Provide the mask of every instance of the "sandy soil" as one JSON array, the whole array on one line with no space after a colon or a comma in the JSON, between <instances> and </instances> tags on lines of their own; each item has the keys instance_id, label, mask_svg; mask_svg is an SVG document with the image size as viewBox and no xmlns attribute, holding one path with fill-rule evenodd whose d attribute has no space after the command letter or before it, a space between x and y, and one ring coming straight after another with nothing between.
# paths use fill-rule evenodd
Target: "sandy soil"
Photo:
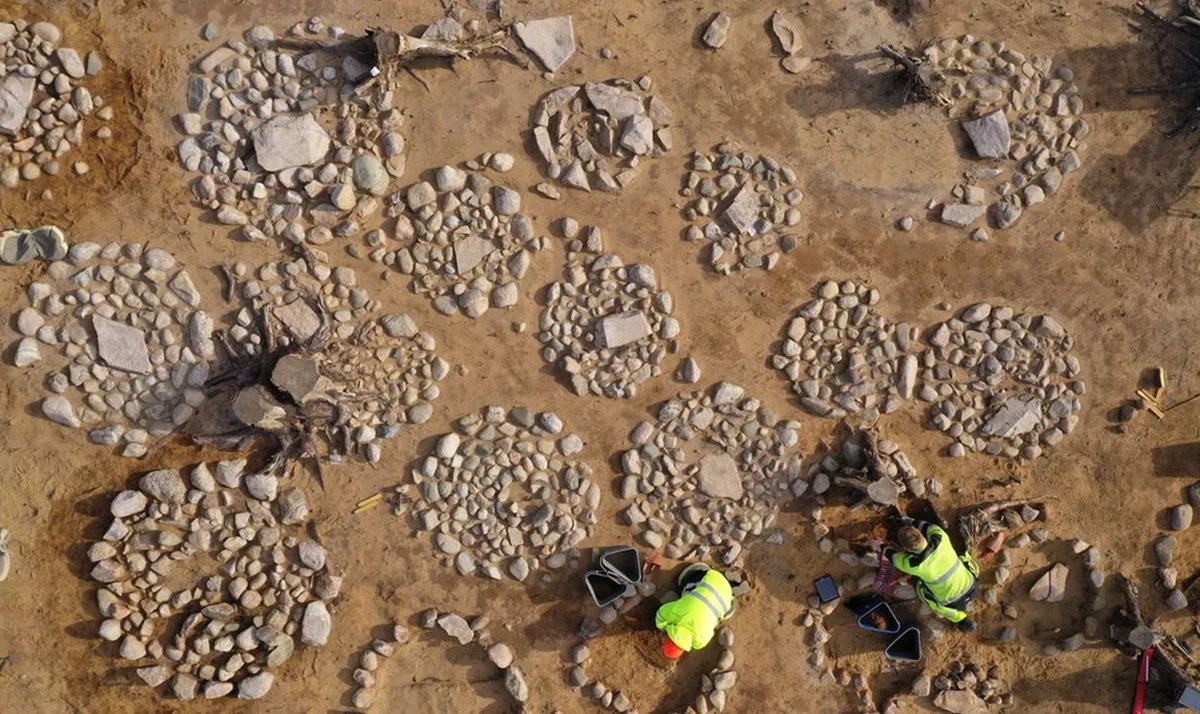
<instances>
[{"instance_id":1,"label":"sandy soil","mask_svg":"<svg viewBox=\"0 0 1200 714\"><path fill-rule=\"evenodd\" d=\"M577 398L548 374L533 336L513 333L512 322L537 323L537 290L560 272L562 247L536 255L518 307L473 321L441 317L396 279L384 283L376 266L335 251L389 308L409 312L438 336L439 352L457 366L429 422L387 443L382 463L334 468L329 490L304 482L314 506L315 532L347 575L328 646L303 650L281 669L274 689L263 702L173 702L140 685L95 635L98 616L82 553L103 530L106 500L148 467L196 462L202 452L181 443L157 448L145 462L123 460L29 413L42 391L37 371L0 370L3 499L0 524L13 531L14 570L0 590L0 707L33 712L329 712L347 709L352 656L393 619L408 620L428 606L489 615L531 676L531 712L599 712L566 685L564 657L589 606L574 574L528 586L464 579L432 562L429 545L383 509L350 516L355 501L396 483L451 420L489 403L553 409L588 442L584 455L601 474L614 477L609 460L650 406L680 389L668 376L683 355L699 359L706 384L724 379L742 384L773 409L805 423L804 445L814 448L836 425L802 414L766 358L786 319L817 279L865 279L883 291L882 311L894 318L932 323L943 300L958 307L980 299L1055 314L1075 336L1089 389L1078 430L1036 463L1020 465L974 456L955 461L937 455L943 440L922 427L917 403L882 420L882 430L901 443L920 471L946 483L945 509L1007 495L1049 498L1052 533L1084 538L1102 548L1109 565L1139 579L1150 615L1163 609L1145 550L1183 488L1200 474L1198 402L1157 421L1141 417L1125 435L1112 432L1109 411L1132 392L1142 368L1162 364L1172 377L1169 402L1200 389L1189 330L1199 308L1195 223L1167 210L1199 203L1185 195L1196 161L1191 144L1160 135L1171 123L1154 98L1127 96L1125 87L1157 81L1156 58L1126 27L1127 3L1066 0L1052 3L931 0L932 9L909 16L905 0L811 0L786 6L801 19L812 68L798 77L782 73L763 27L772 8L749 0L730 0L718 8L697 3L571 2L509 4L514 19L571 12L580 50L554 81L506 62L432 63L417 70L429 88L407 77L397 93L409 117L409 173L503 149L520 157L511 181L524 188L540 180L523 145L529 109L539 95L561 83L651 74L655 92L676 112L676 150L651 165L624 196L570 194L556 203L525 194L540 231L566 213L602 227L611 249L657 267L683 326L680 354L630 402ZM77 50L100 49L107 61L100 90L117 109L113 141L83 151L95 170L84 178L46 178L0 195L0 223L58 223L76 240L148 241L177 254L215 306L220 282L207 266L236 258L255 264L273 257L267 247L234 241L190 204L171 117L183 108L188 60L206 51L198 29L213 20L226 40L257 22L283 28L315 12L353 32L375 25L411 30L441 16L437 2L247 0L236 2L177 1L7 2L1 15L55 21ZM924 221L924 204L952 187L966 154L946 118L932 107L900 107L873 47L967 32L1049 57L1074 69L1093 127L1083 169L1054 198L984 245L964 241L964 232ZM725 136L777 157L799 170L806 195L802 246L771 273L747 272L721 279L701 268L693 246L682 242L677 187L688 148L707 148ZM817 575L846 568L818 551L799 513L786 512L784 546L759 545L748 556L753 588L735 618L739 681L727 712L854 712L852 694L818 681L805 663L808 647L796 619ZM1078 628L1080 587L1058 609L1032 610L1015 645L991 644L1000 615L985 609L980 636L950 635L926 649L929 670L960 654L1001 667L1018 700L1012 711L1098 713L1124 710L1132 689L1134 665L1100 640L1055 659L1039 656L1054 627ZM496 671L474 651L423 634L384 666L379 712L509 712ZM697 685L698 663L672 674L646 664L626 628L615 626L598 646L594 667L649 712L681 702ZM839 665L866 672L880 698L908 685L916 670L889 667L842 613L829 619ZM695 29L719 8L735 17L726 47L716 53L698 49ZM594 545L628 542L615 491L606 494ZM0 299L15 308L38 267L0 272ZM1181 536L1180 577L1199 565L1193 533ZM896 232L894 219L910 213L919 219L913 233ZM1000 475L1019 480L1011 490L985 485ZM1171 625L1183 630L1191 613L1175 613Z\"/></svg>"}]
</instances>

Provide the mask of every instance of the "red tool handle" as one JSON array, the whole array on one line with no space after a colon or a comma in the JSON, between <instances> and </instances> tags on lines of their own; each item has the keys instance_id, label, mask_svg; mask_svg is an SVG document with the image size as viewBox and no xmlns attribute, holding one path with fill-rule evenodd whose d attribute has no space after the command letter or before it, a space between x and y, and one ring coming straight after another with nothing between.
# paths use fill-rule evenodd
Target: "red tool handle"
<instances>
[{"instance_id":1,"label":"red tool handle","mask_svg":"<svg viewBox=\"0 0 1200 714\"><path fill-rule=\"evenodd\" d=\"M1137 682L1131 714L1143 714L1147 690L1147 685L1149 677L1150 665L1155 649L1154 647L1150 647L1143 651L1139 661Z\"/></svg>"}]
</instances>

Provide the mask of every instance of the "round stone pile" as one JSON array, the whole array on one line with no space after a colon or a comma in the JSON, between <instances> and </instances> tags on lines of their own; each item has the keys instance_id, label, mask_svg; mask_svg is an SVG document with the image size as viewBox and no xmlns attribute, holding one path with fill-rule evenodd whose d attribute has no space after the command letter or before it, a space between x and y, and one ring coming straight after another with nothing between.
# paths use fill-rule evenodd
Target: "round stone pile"
<instances>
[{"instance_id":1,"label":"round stone pile","mask_svg":"<svg viewBox=\"0 0 1200 714\"><path fill-rule=\"evenodd\" d=\"M986 669L965 659L953 659L944 670L931 680L923 674L913 685L914 693L923 696L932 696L935 707L944 710L952 710L955 705L963 702L976 703L985 710L991 707L1007 707L1013 705L1013 697L999 667L993 665Z\"/></svg>"},{"instance_id":2,"label":"round stone pile","mask_svg":"<svg viewBox=\"0 0 1200 714\"><path fill-rule=\"evenodd\" d=\"M1080 363L1070 352L1074 341L1054 318L978 302L959 311L958 316L927 329L922 340L921 329L903 322L893 326L873 309L879 298L879 291L848 281L828 281L815 288L816 297L803 305L788 325L787 336L771 363L786 374L806 411L834 419L852 415L869 421L899 408L904 401L915 398L930 403L927 423L956 440L946 449L949 456L961 456L970 450L1010 458L1035 459L1075 428L1086 386L1079 378Z\"/></svg>"},{"instance_id":3,"label":"round stone pile","mask_svg":"<svg viewBox=\"0 0 1200 714\"><path fill-rule=\"evenodd\" d=\"M64 259L50 263L43 277L25 290L30 306L17 312L14 320L19 333L14 362L18 367L43 366L43 348L56 352L44 387L53 394L41 401L40 412L56 423L88 430L92 442L109 446L124 444L122 454L136 458L145 455L148 436L164 436L185 425L205 399L203 388L215 353L212 337L213 320L199 308L201 297L187 272L178 268L172 255L165 250L130 244L84 242L72 246Z\"/></svg>"},{"instance_id":4,"label":"round stone pile","mask_svg":"<svg viewBox=\"0 0 1200 714\"><path fill-rule=\"evenodd\" d=\"M918 362L912 353L919 338L919 329L907 324L893 325L875 310L880 297L878 290L850 281L827 281L814 288L814 298L802 305L788 325L786 338L771 363L786 374L804 409L820 416L835 418L854 415L870 421L882 413L892 413L915 394Z\"/></svg>"},{"instance_id":5,"label":"round stone pile","mask_svg":"<svg viewBox=\"0 0 1200 714\"><path fill-rule=\"evenodd\" d=\"M1034 459L1041 455L1043 448L1055 445L1076 426L1086 385L1079 379L1080 363L1070 352L1074 342L1063 326L1049 315L1037 315L979 302L960 311L957 317L932 327L926 335L929 346L921 376L926 383L919 389L919 398L931 403L928 411L930 424L956 440L949 448L950 455L959 456L968 450L1012 458Z\"/></svg>"},{"instance_id":6,"label":"round stone pile","mask_svg":"<svg viewBox=\"0 0 1200 714\"><path fill-rule=\"evenodd\" d=\"M966 121L964 127L988 135L986 157L1015 161L1017 167L1008 177L1001 168L971 169L968 183L955 189L956 202L947 202L942 209L942 221L965 228L983 215L989 194L1001 196L988 209L994 226L1004 230L1018 221L1024 210L1043 201L1060 188L1065 176L1081 168L1080 150L1091 129L1083 116L1084 103L1068 67L1054 67L1049 57L1027 56L998 42L978 41L970 35L936 40L925 48L922 55L944 79L940 90L952 116L982 118L997 113L993 127L985 120L977 128ZM977 151L982 141L975 140Z\"/></svg>"},{"instance_id":7,"label":"round stone pile","mask_svg":"<svg viewBox=\"0 0 1200 714\"><path fill-rule=\"evenodd\" d=\"M272 28L258 25L244 32L244 41L230 41L199 59L189 80L187 96L188 112L176 116L179 130L187 136L176 148L179 160L186 170L202 174L191 185L199 204L213 211L218 222L239 228L247 240L279 239L283 243L324 245L337 237L357 236L362 222L377 212L392 180L403 175L406 161L401 112L391 107L392 93L379 86L358 94L355 88L370 77L371 70L352 55L317 49L301 51L278 41ZM293 27L289 34L303 41L342 36L340 28L326 30L319 17Z\"/></svg>"},{"instance_id":8,"label":"round stone pile","mask_svg":"<svg viewBox=\"0 0 1200 714\"><path fill-rule=\"evenodd\" d=\"M317 409L321 417L318 422L334 457L355 452L373 464L382 457L381 441L395 436L403 423L425 423L432 415L432 402L440 396L438 384L450 373L450 364L436 354L436 339L406 314L387 314L374 320L369 316L380 306L358 282L355 272L346 266L332 268L313 257L265 264L251 277L246 266L238 264L231 269L238 292L247 304L236 315L229 333L236 349L246 355L257 355L264 349L260 323L266 326L282 348L299 350L279 360L271 376L275 387L288 395L293 405L284 405L262 390L255 390L249 414L254 419L277 408L289 413L317 402L329 403L329 410Z\"/></svg>"},{"instance_id":9,"label":"round stone pile","mask_svg":"<svg viewBox=\"0 0 1200 714\"><path fill-rule=\"evenodd\" d=\"M715 645L719 650L719 655L713 667L701 676L701 685L693 704L678 713L697 712L721 712L725 710L729 698L738 681L737 673L733 668L735 657L733 650L735 635L729 624L725 622L716 633ZM584 641L573 647L569 655L572 666L568 674L568 680L571 686L602 709L620 713L657 710L648 706L641 708L621 689L611 687L600 679L591 677L585 668L592 656L590 646ZM602 633L602 628L595 632L593 636ZM591 626L585 622L583 629Z\"/></svg>"},{"instance_id":10,"label":"round stone pile","mask_svg":"<svg viewBox=\"0 0 1200 714\"><path fill-rule=\"evenodd\" d=\"M508 186L493 184L484 174L446 165L434 171L433 182L423 181L389 197L388 215L396 216L394 238L405 245L397 249L386 245L382 230L368 236L369 243L378 243L372 256L412 279L413 291L431 298L436 311L448 315L460 313L475 319L491 308L510 308L519 301L519 282L528 269L532 254L543 247L544 241L535 237L532 220L521 210L521 194ZM512 158L504 153L490 156L490 166L506 171L512 168Z\"/></svg>"},{"instance_id":11,"label":"round stone pile","mask_svg":"<svg viewBox=\"0 0 1200 714\"><path fill-rule=\"evenodd\" d=\"M564 186L587 191L598 190L617 194L637 177L641 160L660 156L671 149L672 139L668 125L672 118L670 110L656 97L648 97L641 92L651 89L650 77L643 77L636 83L621 79L563 87L547 94L540 100L533 113L532 132L545 175Z\"/></svg>"},{"instance_id":12,"label":"round stone pile","mask_svg":"<svg viewBox=\"0 0 1200 714\"><path fill-rule=\"evenodd\" d=\"M75 49L59 46L63 38L59 28L48 22L28 22L19 18L10 22L0 21L0 110L0 188L14 188L23 180L34 180L43 175L58 175L63 169L62 163L71 149L88 138L109 139L112 131L104 125L85 135L85 122L90 119L106 122L112 119L113 111L100 96L92 94L83 84L87 78L97 75L102 70L102 61L96 52L89 52L84 60ZM90 169L84 161L75 161L71 168L79 176Z\"/></svg>"},{"instance_id":13,"label":"round stone pile","mask_svg":"<svg viewBox=\"0 0 1200 714\"><path fill-rule=\"evenodd\" d=\"M634 502L620 513L621 521L638 530L641 542L675 560L707 561L715 558L728 565L740 564L744 544L765 536L781 504L792 498L790 483L802 477L798 422L781 420L735 384L719 383L705 392L684 393L657 406L656 423L640 422L628 436L634 447L620 454L623 477L619 488L623 499Z\"/></svg>"},{"instance_id":14,"label":"round stone pile","mask_svg":"<svg viewBox=\"0 0 1200 714\"><path fill-rule=\"evenodd\" d=\"M799 206L804 194L796 185L796 172L768 156L746 153L736 141L719 144L714 154L695 152L680 195L693 199L684 210L684 217L693 223L685 233L686 240L706 243L708 247L704 257L711 267L723 275L745 268L773 269L783 253L791 252L798 244L797 235L786 232L801 221Z\"/></svg>"},{"instance_id":15,"label":"round stone pile","mask_svg":"<svg viewBox=\"0 0 1200 714\"><path fill-rule=\"evenodd\" d=\"M661 373L660 365L679 333L679 323L671 314L674 302L670 293L659 288L654 268L643 264L626 265L617 254L605 253L599 228L587 227L581 232L577 222L567 217L561 223L562 232L569 240L563 281L550 284L546 291L546 305L540 316L538 339L543 345L543 359L567 375L575 393L628 399L636 394L638 384Z\"/></svg>"},{"instance_id":16,"label":"round stone pile","mask_svg":"<svg viewBox=\"0 0 1200 714\"><path fill-rule=\"evenodd\" d=\"M102 539L88 549L92 578L101 584L96 600L102 617L99 637L118 644L119 658L137 665L137 675L153 688L169 682L169 691L179 699L233 695L246 700L264 697L275 679L270 670L284 664L298 645L321 646L327 642L331 624L326 602L337 596L342 579L330 573L324 548L303 535L309 509L303 492L293 488L280 492L277 477L266 473L244 474L245 460L195 465L186 476L175 470L157 470L140 477L137 489L120 492L109 504L113 521Z\"/></svg>"},{"instance_id":17,"label":"round stone pile","mask_svg":"<svg viewBox=\"0 0 1200 714\"><path fill-rule=\"evenodd\" d=\"M434 451L416 464L411 471L416 493L412 517L418 529L432 533L435 547L463 576L475 573L499 580L504 573L521 582L543 564L553 569L565 564L575 546L590 535L602 493L600 484L592 480L589 465L570 459L581 452L585 443L576 433L564 433L561 418L550 412L536 413L524 407L491 406L455 421L454 431L440 437Z\"/></svg>"}]
</instances>

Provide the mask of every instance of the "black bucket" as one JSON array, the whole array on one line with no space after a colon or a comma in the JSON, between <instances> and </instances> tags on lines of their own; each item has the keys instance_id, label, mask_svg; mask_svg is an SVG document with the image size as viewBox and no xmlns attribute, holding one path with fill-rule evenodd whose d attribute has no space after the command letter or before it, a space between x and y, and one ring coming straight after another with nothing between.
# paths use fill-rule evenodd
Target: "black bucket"
<instances>
[{"instance_id":1,"label":"black bucket","mask_svg":"<svg viewBox=\"0 0 1200 714\"><path fill-rule=\"evenodd\" d=\"M601 553L599 560L600 569L608 573L611 578L629 584L639 584L643 578L640 554L635 548L626 546L607 550Z\"/></svg>"},{"instance_id":2,"label":"black bucket","mask_svg":"<svg viewBox=\"0 0 1200 714\"><path fill-rule=\"evenodd\" d=\"M597 570L585 572L585 583L596 605L601 608L605 607L621 597L625 594L627 585L616 580L606 572Z\"/></svg>"},{"instance_id":3,"label":"black bucket","mask_svg":"<svg viewBox=\"0 0 1200 714\"><path fill-rule=\"evenodd\" d=\"M884 598L880 593L874 592L862 592L850 596L845 599L845 606L853 612L856 617L860 617L871 611L881 603L885 602Z\"/></svg>"},{"instance_id":4,"label":"black bucket","mask_svg":"<svg viewBox=\"0 0 1200 714\"><path fill-rule=\"evenodd\" d=\"M873 607L859 616L857 622L858 626L867 631L885 634L895 634L900 631L901 623L888 603L882 599ZM878 619L880 624L871 621Z\"/></svg>"},{"instance_id":5,"label":"black bucket","mask_svg":"<svg viewBox=\"0 0 1200 714\"><path fill-rule=\"evenodd\" d=\"M908 627L894 638L884 650L885 657L893 660L917 662L922 658L920 631L917 627Z\"/></svg>"}]
</instances>

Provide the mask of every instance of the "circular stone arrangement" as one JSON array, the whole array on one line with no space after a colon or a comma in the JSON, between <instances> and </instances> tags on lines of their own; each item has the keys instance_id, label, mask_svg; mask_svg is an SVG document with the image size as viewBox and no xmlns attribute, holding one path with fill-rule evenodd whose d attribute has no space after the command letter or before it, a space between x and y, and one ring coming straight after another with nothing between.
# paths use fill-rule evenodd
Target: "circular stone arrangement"
<instances>
[{"instance_id":1,"label":"circular stone arrangement","mask_svg":"<svg viewBox=\"0 0 1200 714\"><path fill-rule=\"evenodd\" d=\"M956 440L946 449L949 456L961 456L969 450L1010 458L1035 459L1074 429L1086 387L1078 377L1081 364L1071 352L1073 340L1052 316L1017 312L1012 308L979 303L963 308L956 317L927 329L922 343L920 328L904 323L893 326L875 311L879 292L849 281L818 284L814 298L799 308L772 363L786 374L806 411L834 419L854 415L869 421L899 408L902 402L915 397L930 404L927 423Z\"/></svg>"},{"instance_id":2,"label":"circular stone arrangement","mask_svg":"<svg viewBox=\"0 0 1200 714\"><path fill-rule=\"evenodd\" d=\"M200 307L200 295L187 272L178 268L170 252L136 243L102 245L88 242L73 245L64 259L50 263L43 278L30 284L26 292L30 306L18 312L14 321L22 337L17 344L14 363L22 368L42 361L42 346L51 348L68 362L48 374L44 386L53 394L42 401L39 409L48 419L66 426L87 428L92 442L109 446L124 443L124 456L143 457L148 436L166 436L185 424L206 399L203 390L215 352L212 338L213 320ZM82 401L75 402L66 395L74 387Z\"/></svg>"},{"instance_id":3,"label":"circular stone arrangement","mask_svg":"<svg viewBox=\"0 0 1200 714\"><path fill-rule=\"evenodd\" d=\"M550 92L541 99L533 112L532 133L545 175L565 186L586 191L598 190L617 194L637 177L639 164L644 158L657 158L673 147L669 125L672 118L670 110L656 97L643 95L652 86L649 77L643 77L636 83L621 79L564 87Z\"/></svg>"},{"instance_id":4,"label":"circular stone arrangement","mask_svg":"<svg viewBox=\"0 0 1200 714\"><path fill-rule=\"evenodd\" d=\"M562 420L552 412L535 413L527 408L490 406L456 420L453 431L440 437L434 451L411 469L416 493L412 517L418 529L432 533L435 547L463 575L478 573L499 581L504 573L521 582L543 564L553 569L564 566L574 547L590 535L602 494L600 483L591 480L592 470L586 463L570 460L583 450L583 440L573 432L564 434Z\"/></svg>"},{"instance_id":5,"label":"circular stone arrangement","mask_svg":"<svg viewBox=\"0 0 1200 714\"><path fill-rule=\"evenodd\" d=\"M180 131L187 136L176 149L183 168L202 175L191 185L199 204L213 211L220 224L239 227L247 240L277 238L286 243L325 244L337 237L358 235L361 221L376 213L392 179L402 176L405 167L402 113L391 107L392 93L378 88L361 94L355 91L373 70L350 54L319 49L314 42L307 52L277 39L271 27L255 26L244 32L245 42L231 41L200 58L189 80L187 96L188 112L176 116ZM326 31L319 17L293 27L289 35L310 41ZM337 40L343 31L332 27L327 34Z\"/></svg>"},{"instance_id":6,"label":"circular stone arrangement","mask_svg":"<svg viewBox=\"0 0 1200 714\"><path fill-rule=\"evenodd\" d=\"M881 295L878 290L850 281L827 281L814 288L814 298L801 306L787 328L787 336L771 363L786 374L804 409L820 416L840 418L853 413L870 422L881 413L893 413L904 400L913 398L916 386L916 358L910 354L919 337L917 328L905 324L893 325L875 310Z\"/></svg>"},{"instance_id":7,"label":"circular stone arrangement","mask_svg":"<svg viewBox=\"0 0 1200 714\"><path fill-rule=\"evenodd\" d=\"M85 119L93 116L103 122L111 120L114 112L99 95L95 96L81 83L88 77L97 75L102 70L102 61L96 52L89 52L83 60L75 49L60 46L62 34L59 28L48 22L29 23L21 18L10 22L0 22L0 188L14 188L23 180L34 180L43 175L57 175L62 169L60 163L72 148L85 140ZM111 138L111 129L103 126L90 134L99 139ZM80 176L90 169L84 161L73 163L73 171Z\"/></svg>"},{"instance_id":8,"label":"circular stone arrangement","mask_svg":"<svg viewBox=\"0 0 1200 714\"><path fill-rule=\"evenodd\" d=\"M625 265L618 255L604 252L600 229L593 227L580 228L575 219L565 218L560 225L564 235L569 241L563 281L550 284L546 291L546 305L540 316L538 339L543 345L543 358L569 376L572 388L579 395L591 394L613 398L632 398L636 393L638 384L661 373L660 365L679 333L679 323L671 314L674 300L669 292L659 289L656 274L652 267L642 264Z\"/></svg>"},{"instance_id":9,"label":"circular stone arrangement","mask_svg":"<svg viewBox=\"0 0 1200 714\"><path fill-rule=\"evenodd\" d=\"M779 505L792 498L791 481L802 482L801 456L795 448L799 440L799 423L783 421L734 384L719 383L706 392L685 393L658 406L656 423L640 422L628 436L635 447L621 454L622 479L620 489L622 498L633 503L621 512L621 521L639 530L641 542L675 560L704 561L715 558L728 565L740 564L743 544L763 536L774 519Z\"/></svg>"},{"instance_id":10,"label":"circular stone arrangement","mask_svg":"<svg viewBox=\"0 0 1200 714\"><path fill-rule=\"evenodd\" d=\"M737 142L725 142L716 147L716 154L695 153L680 194L693 199L684 210L684 217L693 223L684 234L688 241L708 243L705 259L713 269L724 275L746 268L774 269L782 253L792 252L798 245L798 236L783 231L798 224L801 219L799 207L804 194L796 185L796 172L768 156L747 154Z\"/></svg>"},{"instance_id":11,"label":"circular stone arrangement","mask_svg":"<svg viewBox=\"0 0 1200 714\"><path fill-rule=\"evenodd\" d=\"M979 118L962 122L980 157L1017 161L1017 169L1007 178L1001 169L975 169L968 172L969 184L955 188L956 201L942 205L941 221L965 228L983 215L989 192L998 193L1001 198L990 205L991 222L1000 230L1008 228L1020 218L1024 210L1041 202L1059 189L1065 176L1081 168L1079 153L1091 128L1082 116L1084 104L1069 68L1054 66L1049 58L1034 56L1029 58L1001 42L976 41L971 35L936 40L923 50L924 59L938 71L942 82L939 88L952 116L968 115Z\"/></svg>"},{"instance_id":12,"label":"circular stone arrangement","mask_svg":"<svg viewBox=\"0 0 1200 714\"><path fill-rule=\"evenodd\" d=\"M333 456L357 452L370 463L377 463L382 456L381 440L393 437L404 423L425 423L432 415L432 402L440 396L439 382L449 375L450 365L435 353L436 340L430 333L421 331L409 315L391 313L374 320L368 315L379 307L363 286L358 286L355 272L347 267L332 268L313 257L262 265L253 279L243 264L231 268L237 291L248 305L239 311L228 333L237 351L254 356L264 349L260 325L277 340L279 349L295 350L277 361L270 377L274 387L288 396L293 404L286 406L260 387L244 390L233 402L234 413L247 424L278 423L294 412L319 416L305 421L323 432ZM328 409L312 407L327 403Z\"/></svg>"},{"instance_id":13,"label":"circular stone arrangement","mask_svg":"<svg viewBox=\"0 0 1200 714\"><path fill-rule=\"evenodd\" d=\"M716 634L715 641L720 650L720 655L713 668L701 677L701 686L693 705L682 710L679 714L690 712L723 712L726 706L728 698L737 683L737 673L733 669L735 657L732 649L735 641L734 633L728 623L724 623ZM621 713L628 712L649 711L650 709L641 709L621 690L608 687L604 682L590 677L584 668L591 657L590 649L585 640L573 647L570 653L570 660L573 665L567 676L571 686L602 708ZM593 623L586 621L581 630L595 627ZM596 628L593 637L600 634L604 629ZM635 596L631 601L640 603L640 597Z\"/></svg>"},{"instance_id":14,"label":"circular stone arrangement","mask_svg":"<svg viewBox=\"0 0 1200 714\"><path fill-rule=\"evenodd\" d=\"M490 308L511 308L519 299L519 282L530 265L532 253L542 248L545 241L535 238L532 220L521 210L521 193L504 185L495 185L484 175L447 165L435 170L432 183L424 180L388 197L388 216L396 216L394 237L407 245L395 250L385 247L382 231L367 240L378 244L371 256L412 278L413 291L431 298L436 311L449 315L460 312L474 319ZM512 156L494 153L489 159L492 166L505 171L512 168Z\"/></svg>"},{"instance_id":15,"label":"circular stone arrangement","mask_svg":"<svg viewBox=\"0 0 1200 714\"><path fill-rule=\"evenodd\" d=\"M934 326L927 335L934 364L923 371L919 398L930 402L929 423L957 441L949 446L949 454L957 456L968 450L1014 458L1034 459L1041 455L1044 447L1054 446L1077 425L1085 385L1078 377L1081 364L1070 352L1074 343L1063 326L1050 316L1016 312L1013 308L977 303L961 310L957 317Z\"/></svg>"},{"instance_id":16,"label":"circular stone arrangement","mask_svg":"<svg viewBox=\"0 0 1200 714\"><path fill-rule=\"evenodd\" d=\"M99 637L118 644L121 659L139 664L137 675L153 688L170 681L170 692L179 699L212 698L235 694L244 700L264 697L275 679L271 671L289 659L297 645L324 646L332 627L326 602L337 596L342 578L329 573L325 548L303 536L309 508L304 494L295 488L279 492L278 478L266 473L244 474L245 460L194 465L186 478L177 470L158 470L142 475L136 490L121 491L109 504L113 520L103 538L88 549L92 578L101 584L96 600L102 617Z\"/></svg>"}]
</instances>

